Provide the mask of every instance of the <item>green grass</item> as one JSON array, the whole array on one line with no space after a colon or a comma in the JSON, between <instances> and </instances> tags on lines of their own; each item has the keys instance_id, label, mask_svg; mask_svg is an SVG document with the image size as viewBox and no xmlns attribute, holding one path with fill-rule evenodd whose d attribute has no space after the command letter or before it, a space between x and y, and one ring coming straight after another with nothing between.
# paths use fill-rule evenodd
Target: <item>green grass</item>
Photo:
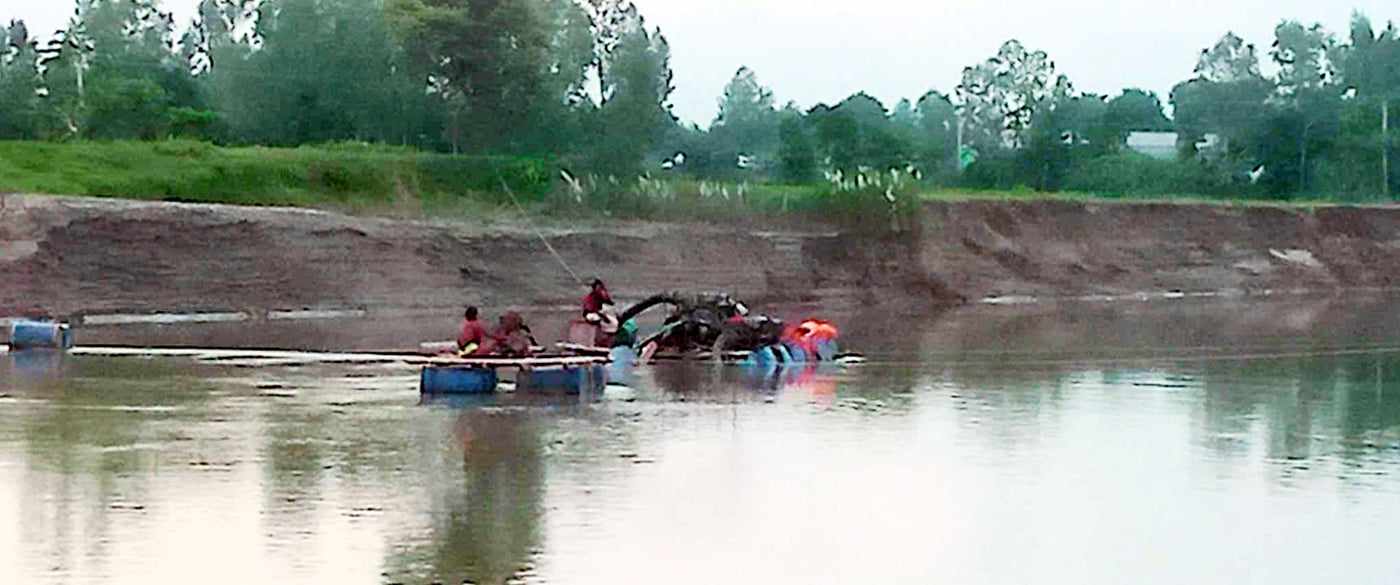
<instances>
[{"instance_id":1,"label":"green grass","mask_svg":"<svg viewBox=\"0 0 1400 585\"><path fill-rule=\"evenodd\" d=\"M915 193L917 186L904 186L893 209L879 187L842 192L824 184L795 186L757 183L741 186L671 177L665 180L584 178L580 189L571 188L560 179L558 162L539 159L433 154L404 148L348 143L295 148L221 147L194 141L175 140L154 142L0 142L0 191L246 205L312 207L361 214L412 217L488 218L525 214L562 223L609 218L671 221L770 222L780 217L887 226L892 216L916 208L917 201L997 200L1140 201L1213 204L1313 206L1353 202L1322 197L1287 201L1172 195L1136 196L1086 192L1042 193L1024 189L997 191L938 189ZM511 187L512 198L501 187L502 181Z\"/></svg>"},{"instance_id":2,"label":"green grass","mask_svg":"<svg viewBox=\"0 0 1400 585\"><path fill-rule=\"evenodd\" d=\"M1017 190L1003 191L947 188L924 191L920 194L923 201L1062 201L1084 203L1115 204L1163 204L1265 207L1308 208L1344 205L1350 206L1385 205L1393 203L1381 197L1359 198L1352 196L1314 195L1286 199L1239 197L1226 197L1196 194L1127 194L1066 191L1049 193L1030 190Z\"/></svg>"},{"instance_id":3,"label":"green grass","mask_svg":"<svg viewBox=\"0 0 1400 585\"><path fill-rule=\"evenodd\" d=\"M508 201L498 183L504 179L523 198L540 200L552 185L548 161L499 157L448 156L380 146L342 144L285 149L256 147L226 148L199 142L177 140L156 142L0 142L0 191L251 205L321 207L370 212L408 206L432 209L461 207L464 202L495 207Z\"/></svg>"},{"instance_id":4,"label":"green grass","mask_svg":"<svg viewBox=\"0 0 1400 585\"><path fill-rule=\"evenodd\" d=\"M729 221L776 214L800 216L825 213L839 198L824 197L823 186L744 185L707 183L678 178L656 181L584 177L582 191L571 190L559 177L559 164L550 160L425 153L403 148L349 143L292 148L222 147L195 141L173 140L154 142L0 142L0 192L10 192L243 205L312 207L368 215L494 219L521 214L563 222L612 218L670 220Z\"/></svg>"}]
</instances>

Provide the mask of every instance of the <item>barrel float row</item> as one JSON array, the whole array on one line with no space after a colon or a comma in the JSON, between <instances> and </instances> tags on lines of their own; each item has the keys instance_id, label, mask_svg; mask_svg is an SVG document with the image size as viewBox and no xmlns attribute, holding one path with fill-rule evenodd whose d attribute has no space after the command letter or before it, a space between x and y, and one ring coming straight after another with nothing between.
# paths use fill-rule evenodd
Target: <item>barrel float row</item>
<instances>
[{"instance_id":1,"label":"barrel float row","mask_svg":"<svg viewBox=\"0 0 1400 585\"><path fill-rule=\"evenodd\" d=\"M752 353L747 360L747 364L764 368L786 364L801 364L831 361L838 357L839 347L835 341L822 341L809 348L804 348L796 344L788 343L781 343L762 348Z\"/></svg>"},{"instance_id":2,"label":"barrel float row","mask_svg":"<svg viewBox=\"0 0 1400 585\"><path fill-rule=\"evenodd\" d=\"M587 365L520 369L516 377L516 389L520 391L578 393L588 392L595 393L602 392L607 383L607 369L602 365ZM426 366L420 374L420 391L425 394L487 394L495 392L499 384L499 376L495 369L483 367L461 366Z\"/></svg>"}]
</instances>

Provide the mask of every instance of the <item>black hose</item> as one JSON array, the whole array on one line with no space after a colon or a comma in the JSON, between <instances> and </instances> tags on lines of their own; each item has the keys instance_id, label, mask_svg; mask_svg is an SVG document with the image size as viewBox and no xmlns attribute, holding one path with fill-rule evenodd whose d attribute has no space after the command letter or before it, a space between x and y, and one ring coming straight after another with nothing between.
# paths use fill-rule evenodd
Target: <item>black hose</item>
<instances>
[{"instance_id":1,"label":"black hose","mask_svg":"<svg viewBox=\"0 0 1400 585\"><path fill-rule=\"evenodd\" d=\"M659 294L648 298L634 305L626 310L618 316L618 324L624 324L653 307L664 304L675 306L680 306L684 303L673 293L671 294Z\"/></svg>"}]
</instances>

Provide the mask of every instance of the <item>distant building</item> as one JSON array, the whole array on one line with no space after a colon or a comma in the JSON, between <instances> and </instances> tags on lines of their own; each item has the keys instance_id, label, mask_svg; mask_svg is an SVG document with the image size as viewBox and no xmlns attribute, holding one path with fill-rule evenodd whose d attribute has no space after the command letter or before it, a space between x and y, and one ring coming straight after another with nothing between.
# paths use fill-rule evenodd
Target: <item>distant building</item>
<instances>
[{"instance_id":1,"label":"distant building","mask_svg":"<svg viewBox=\"0 0 1400 585\"><path fill-rule=\"evenodd\" d=\"M1131 150L1153 158L1167 160L1176 158L1178 154L1178 134L1173 132L1132 132L1127 137L1126 146Z\"/></svg>"}]
</instances>

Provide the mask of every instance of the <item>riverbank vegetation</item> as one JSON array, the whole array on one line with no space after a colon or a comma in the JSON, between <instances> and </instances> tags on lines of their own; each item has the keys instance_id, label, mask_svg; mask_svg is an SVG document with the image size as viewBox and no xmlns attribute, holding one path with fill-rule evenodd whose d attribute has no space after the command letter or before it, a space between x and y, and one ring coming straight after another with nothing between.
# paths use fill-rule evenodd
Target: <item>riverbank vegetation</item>
<instances>
[{"instance_id":1,"label":"riverbank vegetation","mask_svg":"<svg viewBox=\"0 0 1400 585\"><path fill-rule=\"evenodd\" d=\"M422 218L448 215L496 217L521 213L562 218L609 217L678 220L732 220L754 215L831 216L902 214L922 201L1063 199L1072 200L1176 201L1195 203L1281 203L1275 200L1214 197L1147 189L1134 193L1081 191L1039 192L1029 188L981 189L929 185L904 172L833 177L833 181L805 184L700 179L683 175L653 175L626 179L589 175L575 177L560 169L558 160L521 157L485 157L424 152L412 148L356 143L340 143L290 148L220 146L192 140L175 139L155 141L0 141L0 192L81 195L180 202L303 207L367 214ZM1335 198L1290 199L1289 204L1344 202Z\"/></svg>"},{"instance_id":2,"label":"riverbank vegetation","mask_svg":"<svg viewBox=\"0 0 1400 585\"><path fill-rule=\"evenodd\" d=\"M1400 29L1376 26L1359 13L1343 36L1302 22L1281 22L1266 53L1232 33L1202 52L1195 74L1170 92L1170 118L1159 95L1130 88L1111 96L1079 92L1048 55L1013 40L984 62L967 67L958 86L887 105L864 93L807 108L781 102L752 69L740 68L720 98L719 115L704 128L674 118L668 102L675 82L667 39L627 0L522 0L514 3L455 0L201 0L193 23L177 26L156 0L77 0L73 20L53 38L40 38L14 20L0 30L0 191L30 191L238 203L373 208L406 204L434 209L516 206L500 185L509 185L523 206L562 215L582 211L643 217L788 211L897 210L920 194L1003 192L1122 198L1192 198L1382 202L1400 189L1400 170L1389 128L1400 122Z\"/></svg>"},{"instance_id":3,"label":"riverbank vegetation","mask_svg":"<svg viewBox=\"0 0 1400 585\"><path fill-rule=\"evenodd\" d=\"M682 176L658 177L574 176L560 169L557 160L521 157L454 155L363 143L339 143L291 148L227 147L191 140L155 141L56 142L0 141L0 192L83 195L180 202L305 207L360 213L414 217L461 216L496 217L511 214L589 219L607 217L679 220L732 220L754 215L881 216L905 212L918 199L918 183L908 176L864 174L839 183L801 185L703 180Z\"/></svg>"}]
</instances>

